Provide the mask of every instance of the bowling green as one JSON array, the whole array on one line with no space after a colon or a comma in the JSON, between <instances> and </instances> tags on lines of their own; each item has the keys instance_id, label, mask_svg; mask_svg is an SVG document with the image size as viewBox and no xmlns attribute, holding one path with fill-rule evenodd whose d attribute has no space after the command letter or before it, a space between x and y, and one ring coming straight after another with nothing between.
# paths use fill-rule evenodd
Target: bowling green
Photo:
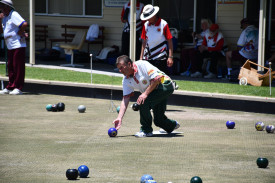
<instances>
[{"instance_id":1,"label":"bowling green","mask_svg":"<svg viewBox=\"0 0 275 183\"><path fill-rule=\"evenodd\" d=\"M190 182L192 176L200 176L204 183L275 183L275 134L268 134L264 131L256 131L254 126L257 121L263 121L266 125L271 124L275 125L275 115L224 110L193 108L182 106L167 106L167 116L178 121L182 125L177 131L171 134L158 134L159 129L153 125L155 136L145 138L137 138L133 136L139 129L139 114L129 107L123 121L122 127L118 132L118 136L114 138L108 137L108 129L113 126L112 121L117 117L116 108L121 101L113 101L115 105L112 110L110 100L29 93L19 96L0 95L0 183L8 183L46 182L57 183L68 182L65 175L67 168L77 168L81 165L87 165L91 171L87 179L80 179L76 182L113 183L138 183L143 174L151 174L158 183L165 183L169 182L178 183ZM46 112L46 104L57 104L59 102L65 103L65 112ZM265 169L258 168L256 163L257 157L266 157L269 161L269 166ZM226 129L226 120L233 120L237 124L233 130ZM79 113L77 109L78 105L85 105L87 109L85 113Z\"/></svg>"}]
</instances>

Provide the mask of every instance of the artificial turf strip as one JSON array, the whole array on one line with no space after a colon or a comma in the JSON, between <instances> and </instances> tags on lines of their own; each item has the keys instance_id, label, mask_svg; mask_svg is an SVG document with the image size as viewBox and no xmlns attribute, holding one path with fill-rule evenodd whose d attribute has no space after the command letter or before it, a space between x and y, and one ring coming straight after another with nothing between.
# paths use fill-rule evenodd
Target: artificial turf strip
<instances>
[{"instance_id":1,"label":"artificial turf strip","mask_svg":"<svg viewBox=\"0 0 275 183\"><path fill-rule=\"evenodd\" d=\"M264 131L256 131L254 126L257 121L262 121L266 124L274 124L275 115L224 110L195 108L180 106L167 106L166 116L176 120L182 125L174 134L160 134L145 138L137 138L133 136L139 129L139 114L129 108L125 114L121 128L116 138L110 138L107 133L109 128L113 126L112 122L117 116L116 111L109 113L110 100L80 97L73 97L57 95L31 94L18 96L0 95L0 102L6 105L0 105L0 164L1 182L14 182L18 183L35 182L43 182L64 183L68 182L65 173L68 168L77 168L84 163L90 170L89 178L85 179L79 178L78 182L111 183L128 183L139 182L142 174L151 174L157 182L172 182L176 183L187 182L194 176L200 176L205 183L218 183L222 182L231 183L273 183L275 179L274 171L275 167L275 144L274 134L269 134ZM46 104L54 104L58 102L64 102L66 107L64 112L46 112ZM269 168L263 169L257 167L256 161L259 156L269 158ZM235 128L231 130L227 129L225 124L227 120L233 120L236 124ZM81 104L87 107L86 113L79 113L76 107ZM153 125L154 132L160 129ZM114 104L119 105L120 101L115 100Z\"/></svg>"}]
</instances>

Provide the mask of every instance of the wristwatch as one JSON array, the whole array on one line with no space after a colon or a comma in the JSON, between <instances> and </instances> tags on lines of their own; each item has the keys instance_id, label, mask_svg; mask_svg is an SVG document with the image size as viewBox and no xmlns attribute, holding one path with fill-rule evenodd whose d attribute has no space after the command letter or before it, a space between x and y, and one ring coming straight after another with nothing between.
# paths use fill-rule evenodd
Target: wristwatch
<instances>
[{"instance_id":1,"label":"wristwatch","mask_svg":"<svg viewBox=\"0 0 275 183\"><path fill-rule=\"evenodd\" d=\"M168 56L168 58L173 58L173 56Z\"/></svg>"}]
</instances>

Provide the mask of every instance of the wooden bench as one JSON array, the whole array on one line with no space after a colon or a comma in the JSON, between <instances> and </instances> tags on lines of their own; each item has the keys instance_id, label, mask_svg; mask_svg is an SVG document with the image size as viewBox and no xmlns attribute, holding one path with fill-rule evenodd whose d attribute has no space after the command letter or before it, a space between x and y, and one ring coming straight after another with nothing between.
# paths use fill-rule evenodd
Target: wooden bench
<instances>
[{"instance_id":1,"label":"wooden bench","mask_svg":"<svg viewBox=\"0 0 275 183\"><path fill-rule=\"evenodd\" d=\"M54 42L66 42L64 43L70 42L74 39L72 38L76 35L73 33L68 33L68 29L89 29L89 26L70 25L65 24L60 27L63 28L65 32L61 33L62 38L57 38L49 39L51 43L51 47ZM103 26L99 26L99 32L100 30L99 36L96 40L92 41L84 41L88 44L88 48L87 50L89 54L90 48L90 44L97 44L101 45L101 48L105 47L104 46L104 38L103 31L104 33L104 28Z\"/></svg>"},{"instance_id":2,"label":"wooden bench","mask_svg":"<svg viewBox=\"0 0 275 183\"><path fill-rule=\"evenodd\" d=\"M35 25L35 41L38 42L44 42L44 47L47 48L47 44L48 32L48 25ZM26 31L29 32L29 26ZM26 39L29 40L29 38Z\"/></svg>"}]
</instances>

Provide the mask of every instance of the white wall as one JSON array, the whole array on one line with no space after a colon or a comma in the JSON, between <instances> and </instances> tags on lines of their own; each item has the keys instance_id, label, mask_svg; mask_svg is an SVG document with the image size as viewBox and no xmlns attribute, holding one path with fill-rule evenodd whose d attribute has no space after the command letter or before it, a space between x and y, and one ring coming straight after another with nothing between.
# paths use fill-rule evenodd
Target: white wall
<instances>
[{"instance_id":1,"label":"white wall","mask_svg":"<svg viewBox=\"0 0 275 183\"><path fill-rule=\"evenodd\" d=\"M41 16L35 15L35 23L38 25L48 25L49 34L49 38L61 38L61 33L65 32L61 27L62 24L77 25L82 25L89 26L95 23L105 27L104 34L104 47L115 45L121 47L121 37L123 24L120 19L120 15L121 13L122 7L107 7L103 6L103 18L82 18L68 17L46 16ZM29 21L29 0L13 0L16 11L18 11L22 17ZM90 45L90 50L93 49L99 50L101 48L98 44L94 46ZM37 43L36 49L43 47L43 43ZM82 50L87 50L85 45ZM50 47L50 41L48 41L48 47Z\"/></svg>"},{"instance_id":2,"label":"white wall","mask_svg":"<svg viewBox=\"0 0 275 183\"><path fill-rule=\"evenodd\" d=\"M221 32L222 32L225 38L225 40L231 49L235 49L237 44L238 39L241 33L240 24L240 22L243 18L243 4L218 4L217 13L217 24L219 24Z\"/></svg>"},{"instance_id":3,"label":"white wall","mask_svg":"<svg viewBox=\"0 0 275 183\"><path fill-rule=\"evenodd\" d=\"M49 38L61 38L61 33L65 30L61 29L61 24L80 25L84 25L88 26L95 23L105 27L104 35L105 39L104 43L104 47L115 45L121 47L121 37L122 29L123 25L120 20L120 14L123 7L105 7L103 4L103 18L85 18L63 17L41 16L36 16L35 19L36 24L44 24L49 26ZM237 41L241 32L239 21L243 18L243 4L218 4L217 11L217 22L220 26L220 28L226 40L230 47L234 49L236 46ZM29 18L29 0L13 0L16 9L28 22ZM43 43L37 43L37 50L39 47L43 47ZM90 48L93 49L100 49L99 45ZM83 49L86 50L86 44ZM50 43L48 40L48 46Z\"/></svg>"}]
</instances>

